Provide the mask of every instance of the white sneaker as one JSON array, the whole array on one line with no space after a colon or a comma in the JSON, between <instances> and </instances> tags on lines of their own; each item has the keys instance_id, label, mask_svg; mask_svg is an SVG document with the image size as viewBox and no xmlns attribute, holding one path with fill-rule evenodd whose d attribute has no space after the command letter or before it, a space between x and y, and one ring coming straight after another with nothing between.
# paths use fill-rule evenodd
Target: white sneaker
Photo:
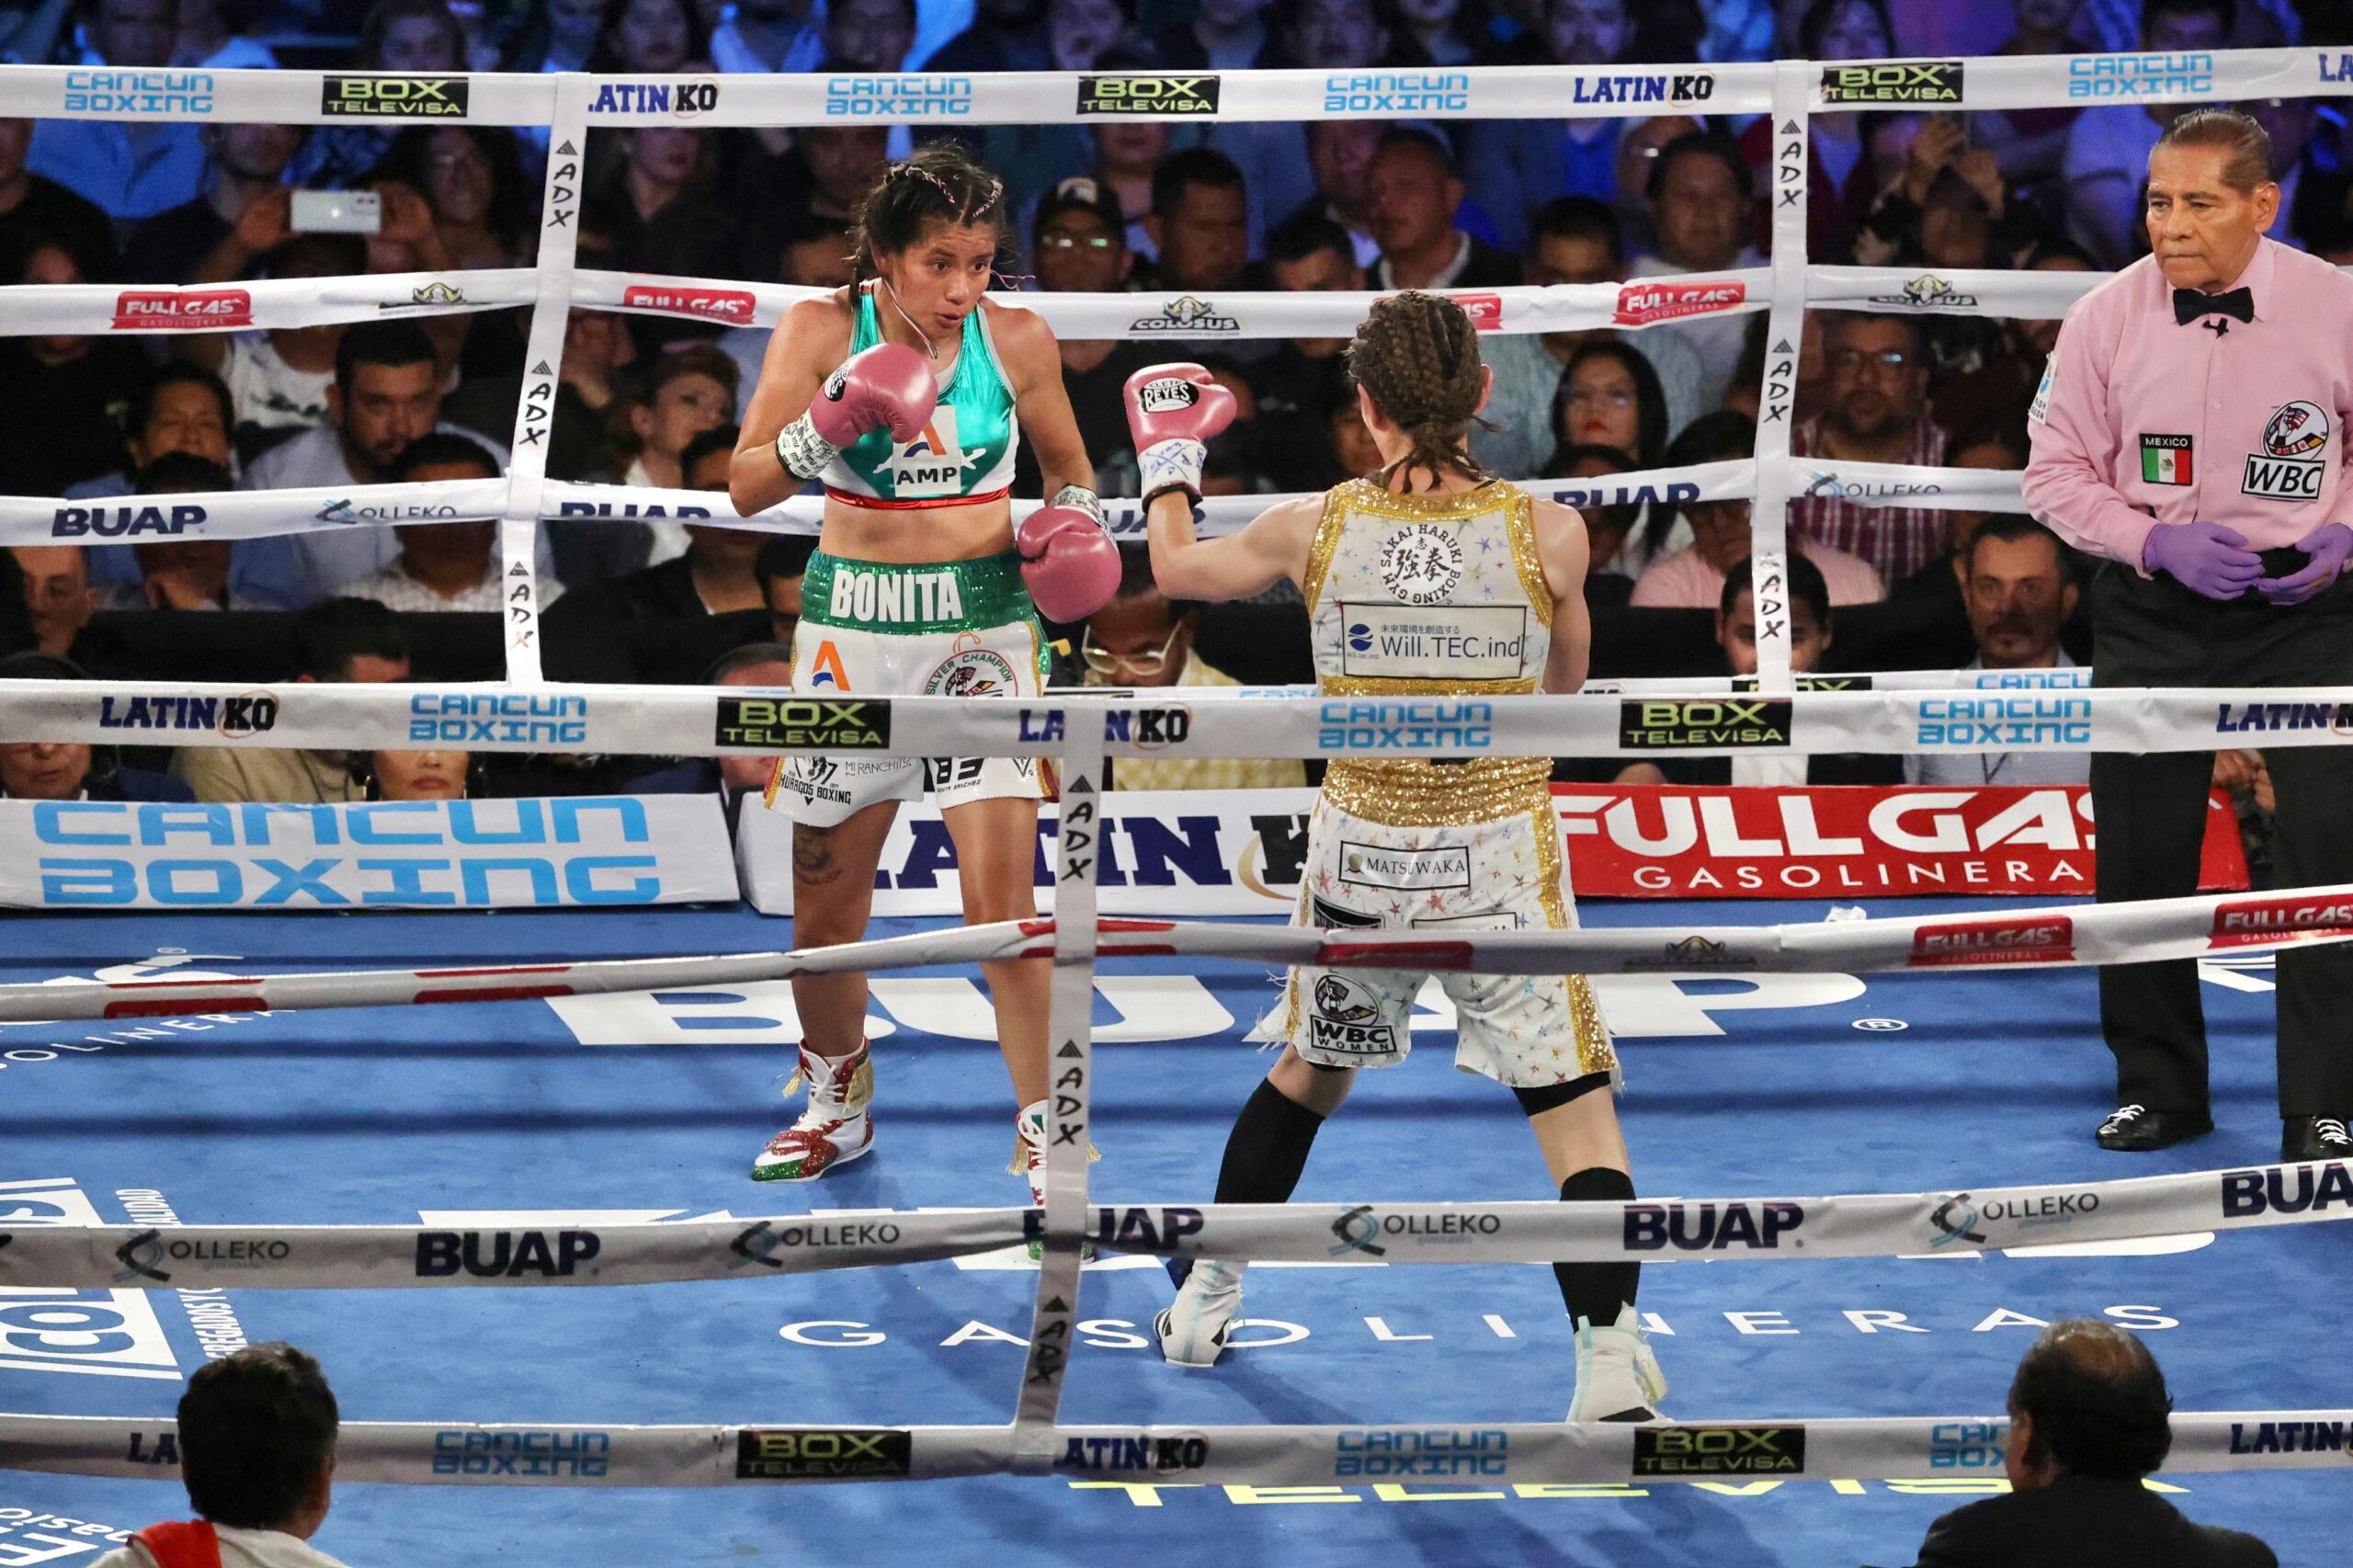
<instances>
[{"instance_id":1,"label":"white sneaker","mask_svg":"<svg viewBox=\"0 0 2353 1568\"><path fill-rule=\"evenodd\" d=\"M808 1107L794 1125L778 1134L755 1161L751 1176L763 1181L806 1181L870 1152L874 1135L870 1109L874 1095L870 1047L862 1040L856 1051L835 1062L801 1048L796 1079L806 1083L810 1094Z\"/></svg>"},{"instance_id":2,"label":"white sneaker","mask_svg":"<svg viewBox=\"0 0 2353 1568\"><path fill-rule=\"evenodd\" d=\"M1241 1280L1245 1264L1232 1259L1197 1258L1171 1305L1157 1314L1154 1326L1165 1360L1174 1364L1202 1367L1214 1365L1225 1345L1228 1325L1239 1310L1242 1301Z\"/></svg>"},{"instance_id":3,"label":"white sneaker","mask_svg":"<svg viewBox=\"0 0 2353 1568\"><path fill-rule=\"evenodd\" d=\"M1575 1391L1566 1418L1570 1422L1640 1422L1663 1418L1657 1407L1668 1386L1631 1304L1623 1306L1614 1325L1597 1326L1588 1320L1577 1321L1574 1335L1576 1365Z\"/></svg>"}]
</instances>

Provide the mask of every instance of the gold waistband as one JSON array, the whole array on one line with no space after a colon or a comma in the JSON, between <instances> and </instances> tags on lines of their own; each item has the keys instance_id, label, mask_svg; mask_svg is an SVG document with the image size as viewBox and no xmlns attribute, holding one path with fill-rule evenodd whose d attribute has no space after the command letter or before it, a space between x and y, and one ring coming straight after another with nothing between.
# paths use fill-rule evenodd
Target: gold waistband
<instances>
[{"instance_id":1,"label":"gold waistband","mask_svg":"<svg viewBox=\"0 0 2353 1568\"><path fill-rule=\"evenodd\" d=\"M1552 759L1541 757L1479 757L1459 764L1440 764L1424 760L1343 758L1331 761L1323 786L1324 795L1335 807L1370 822L1406 827L1470 825L1548 808Z\"/></svg>"}]
</instances>

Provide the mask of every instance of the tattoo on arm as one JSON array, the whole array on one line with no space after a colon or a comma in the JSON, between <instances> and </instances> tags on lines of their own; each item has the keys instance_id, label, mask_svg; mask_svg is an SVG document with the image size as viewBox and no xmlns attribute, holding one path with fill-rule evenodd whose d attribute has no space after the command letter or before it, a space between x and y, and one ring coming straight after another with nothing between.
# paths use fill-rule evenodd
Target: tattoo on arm
<instances>
[{"instance_id":1,"label":"tattoo on arm","mask_svg":"<svg viewBox=\"0 0 2353 1568\"><path fill-rule=\"evenodd\" d=\"M799 883L813 887L828 885L839 880L844 872L835 858L831 842L834 830L797 823L794 826L793 851L795 877Z\"/></svg>"}]
</instances>

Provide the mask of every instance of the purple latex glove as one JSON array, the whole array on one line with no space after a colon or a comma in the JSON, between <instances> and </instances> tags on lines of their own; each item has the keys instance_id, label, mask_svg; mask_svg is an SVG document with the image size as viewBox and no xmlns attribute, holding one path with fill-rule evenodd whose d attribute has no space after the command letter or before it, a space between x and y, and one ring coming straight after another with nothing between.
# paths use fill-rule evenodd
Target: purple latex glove
<instances>
[{"instance_id":1,"label":"purple latex glove","mask_svg":"<svg viewBox=\"0 0 2353 1568\"><path fill-rule=\"evenodd\" d=\"M2261 559L2246 548L2247 540L2235 530L2216 523L2200 521L2185 524L2157 524L2151 528L2143 547L2143 563L2152 574L2165 570L2182 585L2205 597L2224 601L2237 598L2262 577Z\"/></svg>"},{"instance_id":2,"label":"purple latex glove","mask_svg":"<svg viewBox=\"0 0 2353 1568\"><path fill-rule=\"evenodd\" d=\"M2334 582L2353 552L2353 529L2341 523L2324 524L2293 545L2310 557L2309 565L2285 577L2259 579L2257 589L2272 604L2284 606L2300 603L2320 593Z\"/></svg>"}]
</instances>

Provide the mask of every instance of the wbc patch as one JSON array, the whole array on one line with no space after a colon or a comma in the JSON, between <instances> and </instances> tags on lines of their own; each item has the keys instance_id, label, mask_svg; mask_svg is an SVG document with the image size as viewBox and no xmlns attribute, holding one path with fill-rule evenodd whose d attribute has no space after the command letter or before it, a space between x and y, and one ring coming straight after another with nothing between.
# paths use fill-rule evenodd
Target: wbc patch
<instances>
[{"instance_id":1,"label":"wbc patch","mask_svg":"<svg viewBox=\"0 0 2353 1568\"><path fill-rule=\"evenodd\" d=\"M2143 434L2141 437L2142 479L2145 483L2187 486L2192 483L2193 460L2191 437L2186 435Z\"/></svg>"}]
</instances>

